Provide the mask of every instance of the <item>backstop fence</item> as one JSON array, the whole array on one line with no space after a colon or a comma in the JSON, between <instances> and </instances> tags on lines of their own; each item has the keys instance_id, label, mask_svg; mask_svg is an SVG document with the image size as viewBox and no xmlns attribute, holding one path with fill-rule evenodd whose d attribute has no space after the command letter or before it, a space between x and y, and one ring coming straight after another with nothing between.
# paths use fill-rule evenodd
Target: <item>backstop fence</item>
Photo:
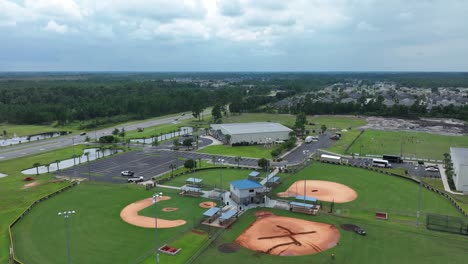
<instances>
[{"instance_id":1,"label":"backstop fence","mask_svg":"<svg viewBox=\"0 0 468 264\"><path fill-rule=\"evenodd\" d=\"M462 218L458 217L428 213L426 216L426 225L427 229L433 230L453 233L465 235L468 235L468 221L466 221Z\"/></svg>"}]
</instances>

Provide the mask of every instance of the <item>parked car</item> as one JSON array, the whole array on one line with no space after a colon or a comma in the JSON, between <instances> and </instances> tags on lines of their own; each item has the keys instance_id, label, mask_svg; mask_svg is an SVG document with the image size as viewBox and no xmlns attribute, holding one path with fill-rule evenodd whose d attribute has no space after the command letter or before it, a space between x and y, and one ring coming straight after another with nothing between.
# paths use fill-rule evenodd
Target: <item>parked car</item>
<instances>
[{"instance_id":1,"label":"parked car","mask_svg":"<svg viewBox=\"0 0 468 264\"><path fill-rule=\"evenodd\" d=\"M130 183L136 183L144 181L144 179L141 175L140 177L131 177L127 179L127 182Z\"/></svg>"},{"instance_id":2,"label":"parked car","mask_svg":"<svg viewBox=\"0 0 468 264\"><path fill-rule=\"evenodd\" d=\"M83 132L78 135L83 136L87 134L86 132Z\"/></svg>"},{"instance_id":3,"label":"parked car","mask_svg":"<svg viewBox=\"0 0 468 264\"><path fill-rule=\"evenodd\" d=\"M366 231L363 229L359 227L357 227L354 229L355 233L356 233L363 236L366 236Z\"/></svg>"},{"instance_id":4,"label":"parked car","mask_svg":"<svg viewBox=\"0 0 468 264\"><path fill-rule=\"evenodd\" d=\"M437 167L433 166L429 166L424 169L428 172L439 172L439 169Z\"/></svg>"},{"instance_id":5,"label":"parked car","mask_svg":"<svg viewBox=\"0 0 468 264\"><path fill-rule=\"evenodd\" d=\"M134 172L130 170L125 170L121 172L121 175L124 176L130 177L134 175Z\"/></svg>"}]
</instances>

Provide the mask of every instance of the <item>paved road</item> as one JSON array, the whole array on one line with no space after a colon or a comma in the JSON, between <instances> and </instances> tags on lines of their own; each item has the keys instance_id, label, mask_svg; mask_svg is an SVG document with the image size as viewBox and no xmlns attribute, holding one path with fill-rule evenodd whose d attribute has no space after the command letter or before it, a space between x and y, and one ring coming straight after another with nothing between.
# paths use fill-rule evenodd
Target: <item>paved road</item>
<instances>
[{"instance_id":1,"label":"paved road","mask_svg":"<svg viewBox=\"0 0 468 264\"><path fill-rule=\"evenodd\" d=\"M12 159L28 155L31 155L52 150L63 148L75 144L84 142L86 136L72 135L64 136L38 141L5 147L0 148L0 161ZM164 124L175 123L175 119L182 120L193 118L191 114L187 113L182 115L146 121L139 123L128 123L122 124L109 128L88 132L88 136L92 139L98 138L102 136L111 134L115 127L121 128L125 128L126 131L130 131L135 130L140 127L144 128Z\"/></svg>"}]
</instances>

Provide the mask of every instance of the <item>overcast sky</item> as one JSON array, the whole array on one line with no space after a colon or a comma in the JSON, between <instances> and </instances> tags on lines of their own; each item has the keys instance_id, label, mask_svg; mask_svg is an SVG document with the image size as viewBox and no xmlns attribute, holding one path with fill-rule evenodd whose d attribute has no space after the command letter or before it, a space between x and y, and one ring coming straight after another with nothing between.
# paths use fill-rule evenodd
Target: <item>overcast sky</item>
<instances>
[{"instance_id":1,"label":"overcast sky","mask_svg":"<svg viewBox=\"0 0 468 264\"><path fill-rule=\"evenodd\" d=\"M22 1L0 0L0 71L227 71L468 71L468 1L462 0L254 0L28 0Z\"/></svg>"}]
</instances>

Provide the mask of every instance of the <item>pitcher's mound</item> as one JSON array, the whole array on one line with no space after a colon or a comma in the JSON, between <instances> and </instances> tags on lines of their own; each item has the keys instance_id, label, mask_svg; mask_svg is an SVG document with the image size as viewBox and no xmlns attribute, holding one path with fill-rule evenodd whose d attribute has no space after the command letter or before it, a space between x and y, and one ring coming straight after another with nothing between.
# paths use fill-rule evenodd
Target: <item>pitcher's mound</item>
<instances>
[{"instance_id":1,"label":"pitcher's mound","mask_svg":"<svg viewBox=\"0 0 468 264\"><path fill-rule=\"evenodd\" d=\"M199 204L200 207L205 208L211 208L216 206L217 204L213 202L203 202Z\"/></svg>"},{"instance_id":2,"label":"pitcher's mound","mask_svg":"<svg viewBox=\"0 0 468 264\"><path fill-rule=\"evenodd\" d=\"M165 207L167 208L163 208L162 211L166 212L170 212L178 210L180 208Z\"/></svg>"}]
</instances>

